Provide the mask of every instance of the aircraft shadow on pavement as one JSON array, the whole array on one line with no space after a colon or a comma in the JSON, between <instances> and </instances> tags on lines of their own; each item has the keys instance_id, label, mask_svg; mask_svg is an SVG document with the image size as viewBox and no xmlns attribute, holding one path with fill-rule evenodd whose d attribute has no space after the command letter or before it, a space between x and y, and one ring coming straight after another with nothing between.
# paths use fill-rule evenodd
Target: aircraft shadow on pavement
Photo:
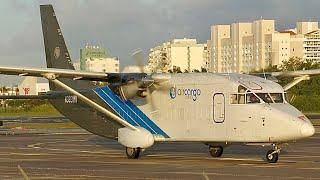
<instances>
[{"instance_id":1,"label":"aircraft shadow on pavement","mask_svg":"<svg viewBox=\"0 0 320 180\"><path fill-rule=\"evenodd\" d=\"M185 153L201 153L208 154L208 146L202 143L186 143L178 142L176 143L165 142L161 143L157 143L155 144L144 152L145 155L158 154L162 154L173 153L177 154L182 155ZM224 148L224 154L227 155L263 155L271 148L270 146L266 147L258 146L233 145L231 145ZM102 137L94 136L96 137L89 138L88 141L89 143L100 146L107 149L121 150L125 150L126 149L115 140L110 140ZM285 154L288 153L284 150L282 150L281 153Z\"/></svg>"}]
</instances>

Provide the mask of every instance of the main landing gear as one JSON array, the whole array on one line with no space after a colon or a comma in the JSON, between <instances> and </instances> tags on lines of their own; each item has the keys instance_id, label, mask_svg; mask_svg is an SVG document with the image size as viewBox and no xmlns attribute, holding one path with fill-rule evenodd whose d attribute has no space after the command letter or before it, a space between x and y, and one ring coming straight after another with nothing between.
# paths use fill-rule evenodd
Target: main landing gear
<instances>
[{"instance_id":1,"label":"main landing gear","mask_svg":"<svg viewBox=\"0 0 320 180\"><path fill-rule=\"evenodd\" d=\"M140 155L141 149L142 148L137 147L139 148L132 148L126 147L126 154L129 160L130 159L138 159Z\"/></svg>"},{"instance_id":2,"label":"main landing gear","mask_svg":"<svg viewBox=\"0 0 320 180\"><path fill-rule=\"evenodd\" d=\"M272 163L276 163L278 160L281 148L280 148L276 146L274 146L275 148L268 151L267 150L266 158L267 162Z\"/></svg>"},{"instance_id":3,"label":"main landing gear","mask_svg":"<svg viewBox=\"0 0 320 180\"><path fill-rule=\"evenodd\" d=\"M209 146L209 151L211 156L214 157L221 157L221 156L223 153L223 147L221 146Z\"/></svg>"},{"instance_id":4,"label":"main landing gear","mask_svg":"<svg viewBox=\"0 0 320 180\"><path fill-rule=\"evenodd\" d=\"M266 154L266 161L270 163L276 163L278 160L282 145L280 148L279 145L280 147L279 143L278 145L273 144L273 149L269 150ZM213 157L221 157L223 153L223 147L221 146L214 146L210 145L209 148L210 155Z\"/></svg>"}]
</instances>

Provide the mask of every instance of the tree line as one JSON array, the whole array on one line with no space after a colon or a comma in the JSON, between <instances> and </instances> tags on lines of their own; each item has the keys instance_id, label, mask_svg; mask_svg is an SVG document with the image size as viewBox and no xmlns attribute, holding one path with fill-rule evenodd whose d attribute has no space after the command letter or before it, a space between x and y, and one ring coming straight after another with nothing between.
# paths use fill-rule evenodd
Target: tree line
<instances>
[{"instance_id":1,"label":"tree line","mask_svg":"<svg viewBox=\"0 0 320 180\"><path fill-rule=\"evenodd\" d=\"M320 75L309 78L310 80L300 82L296 85L288 90L287 94L288 100L291 104L303 112L320 112ZM307 70L314 69L320 69L320 63L312 60L304 60L298 57L292 57L287 60L282 62L281 66L270 66L264 69L258 71L254 71L251 73L255 73L287 71ZM278 83L283 86L289 83L295 79L292 77L280 78Z\"/></svg>"}]
</instances>

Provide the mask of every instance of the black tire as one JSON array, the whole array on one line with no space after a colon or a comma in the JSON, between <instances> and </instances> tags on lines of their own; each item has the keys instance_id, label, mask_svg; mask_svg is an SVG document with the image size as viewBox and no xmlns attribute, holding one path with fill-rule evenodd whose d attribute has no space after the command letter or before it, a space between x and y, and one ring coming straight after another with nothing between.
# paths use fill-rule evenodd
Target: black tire
<instances>
[{"instance_id":1,"label":"black tire","mask_svg":"<svg viewBox=\"0 0 320 180\"><path fill-rule=\"evenodd\" d=\"M126 147L126 154L129 160L130 159L138 159L140 154L141 150L140 148L132 148Z\"/></svg>"},{"instance_id":2,"label":"black tire","mask_svg":"<svg viewBox=\"0 0 320 180\"><path fill-rule=\"evenodd\" d=\"M211 156L214 157L221 157L221 156L223 153L223 147L221 146L209 146L209 151Z\"/></svg>"},{"instance_id":3,"label":"black tire","mask_svg":"<svg viewBox=\"0 0 320 180\"><path fill-rule=\"evenodd\" d=\"M274 150L269 150L266 155L266 158L267 162L272 163L276 163L277 162L279 157L279 153L274 153L273 154Z\"/></svg>"}]
</instances>

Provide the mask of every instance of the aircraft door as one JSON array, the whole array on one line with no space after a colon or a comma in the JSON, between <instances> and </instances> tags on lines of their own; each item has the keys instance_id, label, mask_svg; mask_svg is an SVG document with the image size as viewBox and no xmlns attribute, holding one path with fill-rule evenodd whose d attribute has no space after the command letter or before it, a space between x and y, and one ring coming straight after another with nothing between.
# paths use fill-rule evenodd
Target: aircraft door
<instances>
[{"instance_id":1,"label":"aircraft door","mask_svg":"<svg viewBox=\"0 0 320 180\"><path fill-rule=\"evenodd\" d=\"M213 116L214 122L219 123L223 123L225 119L225 98L223 93L215 93L213 97Z\"/></svg>"}]
</instances>

